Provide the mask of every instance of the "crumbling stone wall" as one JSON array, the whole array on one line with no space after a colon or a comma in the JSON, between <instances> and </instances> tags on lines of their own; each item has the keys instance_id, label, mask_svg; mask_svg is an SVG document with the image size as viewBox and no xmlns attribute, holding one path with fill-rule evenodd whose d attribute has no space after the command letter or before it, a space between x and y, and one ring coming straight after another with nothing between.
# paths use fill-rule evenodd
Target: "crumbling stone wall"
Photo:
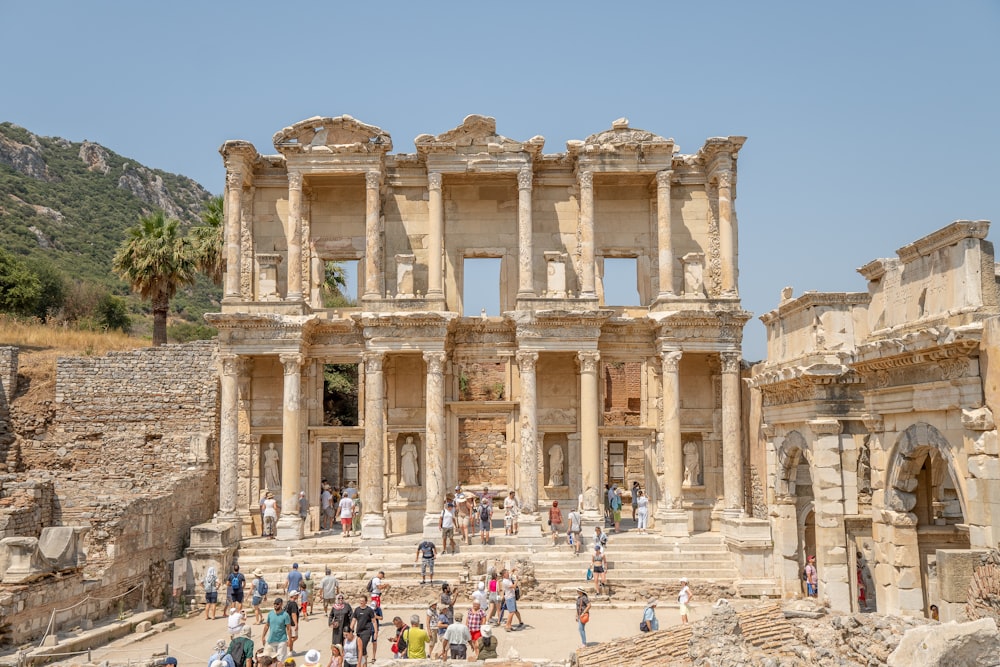
<instances>
[{"instance_id":1,"label":"crumbling stone wall","mask_svg":"<svg viewBox=\"0 0 1000 667\"><path fill-rule=\"evenodd\" d=\"M459 377L459 399L478 401L510 400L510 394L509 389L506 385L507 371L507 364L503 361L483 361L479 362L462 362Z\"/></svg>"},{"instance_id":2,"label":"crumbling stone wall","mask_svg":"<svg viewBox=\"0 0 1000 667\"><path fill-rule=\"evenodd\" d=\"M0 410L5 411L6 407L12 399L16 390L17 384L18 360L18 348L14 347L6 346L0 348ZM0 413L0 420L5 416Z\"/></svg>"},{"instance_id":3,"label":"crumbling stone wall","mask_svg":"<svg viewBox=\"0 0 1000 667\"><path fill-rule=\"evenodd\" d=\"M42 528L53 525L53 510L55 502L55 489L53 483L47 480L40 481L26 480L14 474L0 475L0 539L8 537L39 537Z\"/></svg>"},{"instance_id":4,"label":"crumbling stone wall","mask_svg":"<svg viewBox=\"0 0 1000 667\"><path fill-rule=\"evenodd\" d=\"M464 485L486 485L505 488L508 483L507 471L508 461L508 444L506 440L506 420L502 417L485 418L463 418L459 420L459 450L458 473L460 482Z\"/></svg>"}]
</instances>

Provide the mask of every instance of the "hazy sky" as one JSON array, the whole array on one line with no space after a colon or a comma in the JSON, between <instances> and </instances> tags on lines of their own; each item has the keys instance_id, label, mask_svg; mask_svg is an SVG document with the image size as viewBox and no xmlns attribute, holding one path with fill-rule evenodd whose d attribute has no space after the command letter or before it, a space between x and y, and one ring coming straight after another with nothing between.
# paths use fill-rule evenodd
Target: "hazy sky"
<instances>
[{"instance_id":1,"label":"hazy sky","mask_svg":"<svg viewBox=\"0 0 1000 667\"><path fill-rule=\"evenodd\" d=\"M1000 1L799 2L378 2L63 2L0 0L3 54L0 120L10 120L38 134L95 141L146 165L191 176L216 194L223 190L224 171L217 149L227 139L249 139L261 153L273 153L272 133L305 117L348 114L391 133L396 152L414 152L413 137L450 130L472 112L496 117L498 133L521 141L542 134L546 152L565 152L565 142L609 128L613 119L626 115L633 126L675 139L683 152L695 152L709 136L748 135L740 157L736 208L739 220L740 284L744 307L758 315L775 307L782 286L803 290L864 291L867 285L854 269L956 219L1000 219L1000 69ZM744 357L764 357L763 328L755 316L745 331Z\"/></svg>"}]
</instances>

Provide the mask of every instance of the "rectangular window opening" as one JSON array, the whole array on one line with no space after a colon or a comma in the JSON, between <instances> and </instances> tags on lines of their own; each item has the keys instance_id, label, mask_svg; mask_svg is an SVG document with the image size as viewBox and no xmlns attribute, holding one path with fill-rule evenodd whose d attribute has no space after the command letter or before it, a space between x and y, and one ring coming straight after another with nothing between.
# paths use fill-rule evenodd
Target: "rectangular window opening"
<instances>
[{"instance_id":1,"label":"rectangular window opening","mask_svg":"<svg viewBox=\"0 0 1000 667\"><path fill-rule=\"evenodd\" d=\"M323 424L330 426L357 426L359 421L358 394L359 364L324 364L323 403Z\"/></svg>"},{"instance_id":2,"label":"rectangular window opening","mask_svg":"<svg viewBox=\"0 0 1000 667\"><path fill-rule=\"evenodd\" d=\"M356 307L358 303L358 286L359 260L326 260L324 264L324 274L321 288L323 307L328 308L341 308Z\"/></svg>"},{"instance_id":3,"label":"rectangular window opening","mask_svg":"<svg viewBox=\"0 0 1000 667\"><path fill-rule=\"evenodd\" d=\"M608 443L608 458L607 462L608 480L608 484L617 484L623 486L625 482L626 460L626 443L621 441L612 441Z\"/></svg>"},{"instance_id":4,"label":"rectangular window opening","mask_svg":"<svg viewBox=\"0 0 1000 667\"><path fill-rule=\"evenodd\" d=\"M638 288L637 258L631 258L604 258L603 285L603 304L611 306L641 306Z\"/></svg>"},{"instance_id":5,"label":"rectangular window opening","mask_svg":"<svg viewBox=\"0 0 1000 667\"><path fill-rule=\"evenodd\" d=\"M463 264L463 315L469 317L485 314L487 316L500 316L500 296L501 258L465 258Z\"/></svg>"},{"instance_id":6,"label":"rectangular window opening","mask_svg":"<svg viewBox=\"0 0 1000 667\"><path fill-rule=\"evenodd\" d=\"M342 457L341 478L343 486L357 486L359 481L359 443L343 443L342 448Z\"/></svg>"}]
</instances>

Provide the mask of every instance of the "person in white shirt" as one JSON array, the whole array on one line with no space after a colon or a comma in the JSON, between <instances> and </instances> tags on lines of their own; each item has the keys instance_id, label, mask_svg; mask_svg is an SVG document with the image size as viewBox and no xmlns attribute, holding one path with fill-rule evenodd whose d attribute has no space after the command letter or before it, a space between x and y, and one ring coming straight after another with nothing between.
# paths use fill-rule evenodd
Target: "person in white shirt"
<instances>
[{"instance_id":1,"label":"person in white shirt","mask_svg":"<svg viewBox=\"0 0 1000 667\"><path fill-rule=\"evenodd\" d=\"M321 494L321 530L329 530L333 528L333 520L332 493L328 488L324 488Z\"/></svg>"},{"instance_id":2,"label":"person in white shirt","mask_svg":"<svg viewBox=\"0 0 1000 667\"><path fill-rule=\"evenodd\" d=\"M456 512L454 503L449 501L442 512L439 521L439 526L442 531L442 553L447 552L449 539L451 543L452 554L457 553L457 546L454 537L456 518Z\"/></svg>"},{"instance_id":3,"label":"person in white shirt","mask_svg":"<svg viewBox=\"0 0 1000 667\"><path fill-rule=\"evenodd\" d=\"M515 493L512 489L504 500L505 524L506 535L516 535L518 531L518 518L520 510L519 503L515 497Z\"/></svg>"},{"instance_id":4,"label":"person in white shirt","mask_svg":"<svg viewBox=\"0 0 1000 667\"><path fill-rule=\"evenodd\" d=\"M678 595L679 610L682 623L688 623L689 603L693 596L688 586L688 582L687 578L683 577L680 580L682 587Z\"/></svg>"},{"instance_id":5,"label":"person in white shirt","mask_svg":"<svg viewBox=\"0 0 1000 667\"><path fill-rule=\"evenodd\" d=\"M488 605L488 595L486 591L486 587L485 582L480 581L477 585L477 590L470 595L471 599L479 602L482 609L486 609Z\"/></svg>"},{"instance_id":6,"label":"person in white shirt","mask_svg":"<svg viewBox=\"0 0 1000 667\"><path fill-rule=\"evenodd\" d=\"M353 518L354 510L353 500L345 493L338 504L340 521L342 525L342 537L348 538Z\"/></svg>"}]
</instances>

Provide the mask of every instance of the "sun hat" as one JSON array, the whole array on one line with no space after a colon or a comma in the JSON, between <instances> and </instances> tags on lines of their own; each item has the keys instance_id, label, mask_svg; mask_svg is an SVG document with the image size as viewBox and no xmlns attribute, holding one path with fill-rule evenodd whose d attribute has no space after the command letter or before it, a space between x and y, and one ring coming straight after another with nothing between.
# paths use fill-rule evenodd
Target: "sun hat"
<instances>
[{"instance_id":1,"label":"sun hat","mask_svg":"<svg viewBox=\"0 0 1000 667\"><path fill-rule=\"evenodd\" d=\"M647 601L647 606L652 607L653 607L657 606L658 602L658 600L654 598L652 598Z\"/></svg>"},{"instance_id":2,"label":"sun hat","mask_svg":"<svg viewBox=\"0 0 1000 667\"><path fill-rule=\"evenodd\" d=\"M481 635L488 638L492 636L492 626L488 625L483 625L480 629Z\"/></svg>"},{"instance_id":3,"label":"sun hat","mask_svg":"<svg viewBox=\"0 0 1000 667\"><path fill-rule=\"evenodd\" d=\"M314 666L319 664L321 660L321 656L320 651L315 649L311 649L307 651L304 657L304 664L307 666Z\"/></svg>"},{"instance_id":4,"label":"sun hat","mask_svg":"<svg viewBox=\"0 0 1000 667\"><path fill-rule=\"evenodd\" d=\"M253 571L253 576L258 577L263 577L263 571L259 568L258 568Z\"/></svg>"},{"instance_id":5,"label":"sun hat","mask_svg":"<svg viewBox=\"0 0 1000 667\"><path fill-rule=\"evenodd\" d=\"M678 580L682 583L688 583L688 579L686 577L682 577Z\"/></svg>"},{"instance_id":6,"label":"sun hat","mask_svg":"<svg viewBox=\"0 0 1000 667\"><path fill-rule=\"evenodd\" d=\"M178 664L176 658L171 656L169 656L164 659L163 664L164 665L172 665L176 666Z\"/></svg>"},{"instance_id":7,"label":"sun hat","mask_svg":"<svg viewBox=\"0 0 1000 667\"><path fill-rule=\"evenodd\" d=\"M298 597L300 594L301 593L297 590L294 590L289 593L289 597Z\"/></svg>"},{"instance_id":8,"label":"sun hat","mask_svg":"<svg viewBox=\"0 0 1000 667\"><path fill-rule=\"evenodd\" d=\"M586 590L582 587L576 587L576 591L586 594Z\"/></svg>"},{"instance_id":9,"label":"sun hat","mask_svg":"<svg viewBox=\"0 0 1000 667\"><path fill-rule=\"evenodd\" d=\"M243 629L241 634L245 637L251 638L252 636L252 627L248 624L246 624Z\"/></svg>"},{"instance_id":10,"label":"sun hat","mask_svg":"<svg viewBox=\"0 0 1000 667\"><path fill-rule=\"evenodd\" d=\"M267 645L263 650L263 655L273 658L277 655L275 646Z\"/></svg>"}]
</instances>

